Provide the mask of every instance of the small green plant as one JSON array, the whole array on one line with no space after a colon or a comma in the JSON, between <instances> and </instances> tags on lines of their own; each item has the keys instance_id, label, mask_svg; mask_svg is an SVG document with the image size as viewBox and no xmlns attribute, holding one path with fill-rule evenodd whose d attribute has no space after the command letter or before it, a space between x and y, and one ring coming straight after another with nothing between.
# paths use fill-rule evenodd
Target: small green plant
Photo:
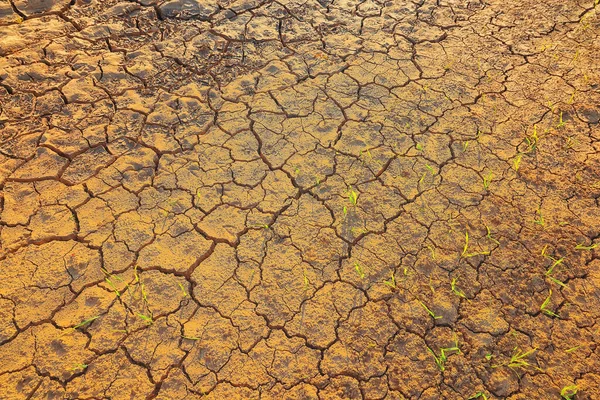
<instances>
[{"instance_id":1,"label":"small green plant","mask_svg":"<svg viewBox=\"0 0 600 400\"><path fill-rule=\"evenodd\" d=\"M488 400L487 394L486 396L484 392L479 392L474 395L468 398L468 400L478 399L481 398L483 400Z\"/></svg>"},{"instance_id":2,"label":"small green plant","mask_svg":"<svg viewBox=\"0 0 600 400\"><path fill-rule=\"evenodd\" d=\"M493 178L493 176L492 172L490 172L485 176L483 178L483 185L485 190L488 191L489 189L489 187Z\"/></svg>"},{"instance_id":3,"label":"small green plant","mask_svg":"<svg viewBox=\"0 0 600 400\"><path fill-rule=\"evenodd\" d=\"M99 316L94 316L94 317L87 319L74 326L72 329L75 330L83 327L90 324L90 323L99 318Z\"/></svg>"},{"instance_id":4,"label":"small green plant","mask_svg":"<svg viewBox=\"0 0 600 400\"><path fill-rule=\"evenodd\" d=\"M537 125L534 125L532 134L528 136L526 136L524 140L527 145L527 149L524 153L529 153L535 150L537 146L539 140L539 136L537 130Z\"/></svg>"},{"instance_id":5,"label":"small green plant","mask_svg":"<svg viewBox=\"0 0 600 400\"><path fill-rule=\"evenodd\" d=\"M83 371L84 370L88 367L88 365L83 363L76 363L78 364L74 364L71 368L67 369L71 372Z\"/></svg>"},{"instance_id":6,"label":"small green plant","mask_svg":"<svg viewBox=\"0 0 600 400\"><path fill-rule=\"evenodd\" d=\"M444 318L441 316L437 315L421 301L419 299L418 301L419 303L434 320Z\"/></svg>"},{"instance_id":7,"label":"small green plant","mask_svg":"<svg viewBox=\"0 0 600 400\"><path fill-rule=\"evenodd\" d=\"M383 283L393 289L395 289L397 288L394 271L391 271L389 280L384 280Z\"/></svg>"},{"instance_id":8,"label":"small green plant","mask_svg":"<svg viewBox=\"0 0 600 400\"><path fill-rule=\"evenodd\" d=\"M559 117L559 121L557 127L557 128L561 128L565 126L566 124L564 120L563 119L563 113L561 110Z\"/></svg>"},{"instance_id":9,"label":"small green plant","mask_svg":"<svg viewBox=\"0 0 600 400\"><path fill-rule=\"evenodd\" d=\"M349 190L348 198L351 205L356 207L359 194L356 192L350 187Z\"/></svg>"},{"instance_id":10,"label":"small green plant","mask_svg":"<svg viewBox=\"0 0 600 400\"><path fill-rule=\"evenodd\" d=\"M486 236L487 238L498 245L500 245L500 242L494 238L492 236L490 228L486 225L486 227L485 225L487 233Z\"/></svg>"},{"instance_id":11,"label":"small green plant","mask_svg":"<svg viewBox=\"0 0 600 400\"><path fill-rule=\"evenodd\" d=\"M441 348L439 356L435 354L435 353L431 348L427 347L427 349L432 355L438 368L443 372L445 369L445 364L450 354L447 354L453 352L456 354L460 354L460 350L457 343L455 341L455 346L447 348Z\"/></svg>"},{"instance_id":12,"label":"small green plant","mask_svg":"<svg viewBox=\"0 0 600 400\"><path fill-rule=\"evenodd\" d=\"M461 258L465 258L472 257L480 255L489 255L490 253L489 251L477 252L472 253L468 253L469 241L469 236L468 231L465 231L465 242L462 253L461 254Z\"/></svg>"},{"instance_id":13,"label":"small green plant","mask_svg":"<svg viewBox=\"0 0 600 400\"><path fill-rule=\"evenodd\" d=\"M145 323L150 324L154 323L153 322L153 318L150 316L145 315L140 313L137 313L137 316L142 319Z\"/></svg>"},{"instance_id":14,"label":"small green plant","mask_svg":"<svg viewBox=\"0 0 600 400\"><path fill-rule=\"evenodd\" d=\"M567 353L571 353L577 350L582 347L581 345L577 345L577 346L572 347L564 351Z\"/></svg>"},{"instance_id":15,"label":"small green plant","mask_svg":"<svg viewBox=\"0 0 600 400\"><path fill-rule=\"evenodd\" d=\"M560 393L562 398L566 400L572 400L574 397L578 392L578 386L576 385L570 385L563 387Z\"/></svg>"},{"instance_id":16,"label":"small green plant","mask_svg":"<svg viewBox=\"0 0 600 400\"><path fill-rule=\"evenodd\" d=\"M589 246L587 246L583 244L577 244L575 247L576 250L592 250L598 247L598 245L597 243Z\"/></svg>"},{"instance_id":17,"label":"small green plant","mask_svg":"<svg viewBox=\"0 0 600 400\"><path fill-rule=\"evenodd\" d=\"M188 293L186 292L185 288L182 283L178 282L178 284L183 294L183 298L188 297Z\"/></svg>"},{"instance_id":18,"label":"small green plant","mask_svg":"<svg viewBox=\"0 0 600 400\"><path fill-rule=\"evenodd\" d=\"M365 278L366 275L363 269L358 262L355 262L354 264L355 270L359 276L361 280Z\"/></svg>"},{"instance_id":19,"label":"small green plant","mask_svg":"<svg viewBox=\"0 0 600 400\"><path fill-rule=\"evenodd\" d=\"M513 169L516 171L518 171L522 160L523 155L522 153L518 153L516 157L513 160Z\"/></svg>"},{"instance_id":20,"label":"small green plant","mask_svg":"<svg viewBox=\"0 0 600 400\"><path fill-rule=\"evenodd\" d=\"M305 290L308 290L310 286L310 282L308 278L306 273L306 269L304 267L303 272L303 281Z\"/></svg>"},{"instance_id":21,"label":"small green plant","mask_svg":"<svg viewBox=\"0 0 600 400\"><path fill-rule=\"evenodd\" d=\"M419 151L423 151L424 149L423 145L421 143L417 143L416 145L416 149Z\"/></svg>"},{"instance_id":22,"label":"small green plant","mask_svg":"<svg viewBox=\"0 0 600 400\"><path fill-rule=\"evenodd\" d=\"M543 227L545 226L545 220L542 213L541 209L538 206L538 208L536 211L536 216L534 219L534 223L535 223Z\"/></svg>"},{"instance_id":23,"label":"small green plant","mask_svg":"<svg viewBox=\"0 0 600 400\"><path fill-rule=\"evenodd\" d=\"M566 284L559 280L553 277L552 275L556 267L562 264L565 258L563 257L559 259L556 259L551 256L545 256L545 257L553 261L553 264L549 267L545 273L545 276L553 282L563 287L566 287ZM545 247L544 249L544 254L545 252Z\"/></svg>"},{"instance_id":24,"label":"small green plant","mask_svg":"<svg viewBox=\"0 0 600 400\"><path fill-rule=\"evenodd\" d=\"M467 298L463 291L457 288L456 286L457 278L452 278L451 283L451 291L458 296L462 298Z\"/></svg>"},{"instance_id":25,"label":"small green plant","mask_svg":"<svg viewBox=\"0 0 600 400\"><path fill-rule=\"evenodd\" d=\"M559 318L559 315L554 312L547 307L550 303L552 294L552 290L550 288L548 297L546 298L540 307L540 310L545 314L552 317Z\"/></svg>"},{"instance_id":26,"label":"small green plant","mask_svg":"<svg viewBox=\"0 0 600 400\"><path fill-rule=\"evenodd\" d=\"M527 359L527 357L534 353L538 349L535 348L523 353L518 347L514 347L512 355L509 362L505 365L512 369L519 368L527 368L532 366Z\"/></svg>"}]
</instances>

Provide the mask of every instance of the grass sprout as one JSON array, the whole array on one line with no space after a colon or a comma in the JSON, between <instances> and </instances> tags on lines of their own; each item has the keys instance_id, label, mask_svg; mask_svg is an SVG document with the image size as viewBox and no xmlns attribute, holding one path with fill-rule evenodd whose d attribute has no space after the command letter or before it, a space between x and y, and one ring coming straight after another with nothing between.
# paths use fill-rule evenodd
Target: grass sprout
<instances>
[{"instance_id":1,"label":"grass sprout","mask_svg":"<svg viewBox=\"0 0 600 400\"><path fill-rule=\"evenodd\" d=\"M361 279L361 280L365 278L366 275L363 268L362 268L358 262L355 262L354 264L355 270Z\"/></svg>"},{"instance_id":2,"label":"grass sprout","mask_svg":"<svg viewBox=\"0 0 600 400\"><path fill-rule=\"evenodd\" d=\"M577 394L578 390L578 386L576 385L570 385L563 387L560 393L561 397L564 399L568 400L572 400L575 395Z\"/></svg>"},{"instance_id":3,"label":"grass sprout","mask_svg":"<svg viewBox=\"0 0 600 400\"><path fill-rule=\"evenodd\" d=\"M592 250L598 247L598 245L597 243L589 246L586 246L582 244L577 244L575 247L576 250Z\"/></svg>"},{"instance_id":4,"label":"grass sprout","mask_svg":"<svg viewBox=\"0 0 600 400\"><path fill-rule=\"evenodd\" d=\"M441 316L437 315L421 301L419 299L418 301L419 303L434 320L444 318Z\"/></svg>"},{"instance_id":5,"label":"grass sprout","mask_svg":"<svg viewBox=\"0 0 600 400\"><path fill-rule=\"evenodd\" d=\"M554 312L547 307L550 303L552 294L552 290L550 288L548 297L546 298L540 307L540 310L545 314L552 317L559 318L559 315Z\"/></svg>"},{"instance_id":6,"label":"grass sprout","mask_svg":"<svg viewBox=\"0 0 600 400\"><path fill-rule=\"evenodd\" d=\"M456 286L457 278L452 278L451 283L451 291L458 296L462 298L467 298L463 291L457 288Z\"/></svg>"},{"instance_id":7,"label":"grass sprout","mask_svg":"<svg viewBox=\"0 0 600 400\"><path fill-rule=\"evenodd\" d=\"M397 287L395 278L394 271L391 271L390 278L389 280L384 280L383 283L393 289L396 289Z\"/></svg>"},{"instance_id":8,"label":"grass sprout","mask_svg":"<svg viewBox=\"0 0 600 400\"><path fill-rule=\"evenodd\" d=\"M440 354L436 355L434 351L431 348L427 347L427 350L431 353L434 358L435 362L442 373L445 369L445 364L447 360L449 355L448 353L460 354L460 350L456 342L454 347L444 348L440 348Z\"/></svg>"}]
</instances>

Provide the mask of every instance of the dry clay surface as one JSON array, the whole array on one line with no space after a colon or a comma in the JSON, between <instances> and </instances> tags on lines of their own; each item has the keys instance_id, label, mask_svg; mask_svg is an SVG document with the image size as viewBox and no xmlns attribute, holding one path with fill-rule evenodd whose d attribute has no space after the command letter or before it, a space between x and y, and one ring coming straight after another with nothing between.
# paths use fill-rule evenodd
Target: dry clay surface
<instances>
[{"instance_id":1,"label":"dry clay surface","mask_svg":"<svg viewBox=\"0 0 600 400\"><path fill-rule=\"evenodd\" d=\"M599 399L600 393L600 8L597 0L279 0L101 0L0 0L0 399L469 399Z\"/></svg>"}]
</instances>

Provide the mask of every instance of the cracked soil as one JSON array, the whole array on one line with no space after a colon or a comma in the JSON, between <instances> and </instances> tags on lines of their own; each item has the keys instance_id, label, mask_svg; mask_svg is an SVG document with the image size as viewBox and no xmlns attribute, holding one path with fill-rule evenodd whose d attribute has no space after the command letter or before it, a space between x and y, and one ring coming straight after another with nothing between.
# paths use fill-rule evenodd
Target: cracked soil
<instances>
[{"instance_id":1,"label":"cracked soil","mask_svg":"<svg viewBox=\"0 0 600 400\"><path fill-rule=\"evenodd\" d=\"M556 399L600 399L600 6L596 0L0 0L0 399Z\"/></svg>"}]
</instances>

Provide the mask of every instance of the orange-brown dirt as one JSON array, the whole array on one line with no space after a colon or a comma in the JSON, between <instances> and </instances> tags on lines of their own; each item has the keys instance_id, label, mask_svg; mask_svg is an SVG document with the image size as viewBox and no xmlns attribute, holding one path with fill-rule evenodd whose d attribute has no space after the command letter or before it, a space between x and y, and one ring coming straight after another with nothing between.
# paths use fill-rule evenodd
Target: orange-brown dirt
<instances>
[{"instance_id":1,"label":"orange-brown dirt","mask_svg":"<svg viewBox=\"0 0 600 400\"><path fill-rule=\"evenodd\" d=\"M600 399L600 6L597 0L73 0L0 0L0 399L578 399Z\"/></svg>"}]
</instances>

